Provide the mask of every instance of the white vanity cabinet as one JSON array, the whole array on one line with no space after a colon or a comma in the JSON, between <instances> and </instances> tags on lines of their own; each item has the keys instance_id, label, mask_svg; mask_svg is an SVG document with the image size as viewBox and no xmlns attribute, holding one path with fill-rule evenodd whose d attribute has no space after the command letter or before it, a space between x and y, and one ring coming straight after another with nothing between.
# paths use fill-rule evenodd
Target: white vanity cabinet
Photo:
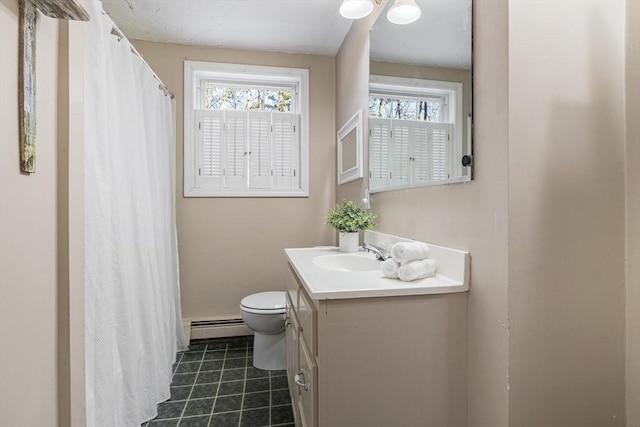
<instances>
[{"instance_id":1,"label":"white vanity cabinet","mask_svg":"<svg viewBox=\"0 0 640 427\"><path fill-rule=\"evenodd\" d=\"M309 279L296 269L301 267L290 260L291 271L287 292L287 371L297 427L352 427L356 426L379 427L397 426L410 427L461 427L467 424L466 396L467 366L466 343L466 292L445 294L334 298L312 298L304 279Z\"/></svg>"},{"instance_id":2,"label":"white vanity cabinet","mask_svg":"<svg viewBox=\"0 0 640 427\"><path fill-rule=\"evenodd\" d=\"M317 425L317 375L316 350L317 334L315 329L317 316L317 311L296 279L295 273L292 273L286 301L287 306L286 327L287 355L287 374L295 421L297 426L313 427Z\"/></svg>"}]
</instances>

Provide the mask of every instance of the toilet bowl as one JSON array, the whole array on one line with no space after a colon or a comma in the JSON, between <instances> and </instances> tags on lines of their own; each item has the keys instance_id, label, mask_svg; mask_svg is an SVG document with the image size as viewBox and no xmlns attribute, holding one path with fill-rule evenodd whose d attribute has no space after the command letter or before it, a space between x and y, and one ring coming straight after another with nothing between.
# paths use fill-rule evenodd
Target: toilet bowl
<instances>
[{"instance_id":1,"label":"toilet bowl","mask_svg":"<svg viewBox=\"0 0 640 427\"><path fill-rule=\"evenodd\" d=\"M245 323L254 333L253 365L258 369L267 370L284 370L286 365L285 320L285 292L279 291L252 294L242 299L240 306L242 319Z\"/></svg>"}]
</instances>

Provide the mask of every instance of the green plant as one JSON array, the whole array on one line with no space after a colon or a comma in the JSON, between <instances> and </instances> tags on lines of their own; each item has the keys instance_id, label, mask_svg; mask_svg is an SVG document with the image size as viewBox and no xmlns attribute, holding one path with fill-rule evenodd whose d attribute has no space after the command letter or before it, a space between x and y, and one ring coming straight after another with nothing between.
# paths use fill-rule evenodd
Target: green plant
<instances>
[{"instance_id":1,"label":"green plant","mask_svg":"<svg viewBox=\"0 0 640 427\"><path fill-rule=\"evenodd\" d=\"M330 210L326 218L326 223L340 232L356 232L360 230L365 230L370 229L375 226L374 220L377 216L371 212L367 212L364 208L357 206L351 201L345 199L341 204L338 204Z\"/></svg>"}]
</instances>

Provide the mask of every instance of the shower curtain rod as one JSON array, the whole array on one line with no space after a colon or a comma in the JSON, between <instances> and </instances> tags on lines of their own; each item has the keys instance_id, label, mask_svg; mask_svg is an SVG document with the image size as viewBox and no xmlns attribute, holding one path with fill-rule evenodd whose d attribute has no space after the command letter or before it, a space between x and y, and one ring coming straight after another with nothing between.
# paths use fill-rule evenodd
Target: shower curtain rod
<instances>
[{"instance_id":1,"label":"shower curtain rod","mask_svg":"<svg viewBox=\"0 0 640 427\"><path fill-rule=\"evenodd\" d=\"M159 89L163 91L166 95L173 99L175 98L175 96L162 81L157 75L153 69L149 65L141 54L137 50L115 23L111 19L112 23L112 29L111 34L112 34L122 39L124 38L128 43L132 53L138 56L145 65L150 69L152 73L154 78L159 82ZM109 16L104 10L102 13Z\"/></svg>"}]
</instances>

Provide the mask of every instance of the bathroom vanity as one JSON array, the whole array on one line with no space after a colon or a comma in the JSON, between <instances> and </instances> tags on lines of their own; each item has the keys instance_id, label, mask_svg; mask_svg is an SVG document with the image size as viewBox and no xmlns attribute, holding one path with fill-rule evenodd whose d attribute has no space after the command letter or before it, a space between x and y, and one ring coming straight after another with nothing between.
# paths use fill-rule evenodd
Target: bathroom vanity
<instances>
[{"instance_id":1,"label":"bathroom vanity","mask_svg":"<svg viewBox=\"0 0 640 427\"><path fill-rule=\"evenodd\" d=\"M469 287L469 253L430 245L431 255L438 263L438 274L434 277L409 283L383 277L372 255L362 253L340 254L335 247L285 249L291 270L287 293L286 335L287 343L287 372L296 425L308 427L399 426L439 426L454 427L466 425L467 376L466 333L466 292Z\"/></svg>"}]
</instances>

